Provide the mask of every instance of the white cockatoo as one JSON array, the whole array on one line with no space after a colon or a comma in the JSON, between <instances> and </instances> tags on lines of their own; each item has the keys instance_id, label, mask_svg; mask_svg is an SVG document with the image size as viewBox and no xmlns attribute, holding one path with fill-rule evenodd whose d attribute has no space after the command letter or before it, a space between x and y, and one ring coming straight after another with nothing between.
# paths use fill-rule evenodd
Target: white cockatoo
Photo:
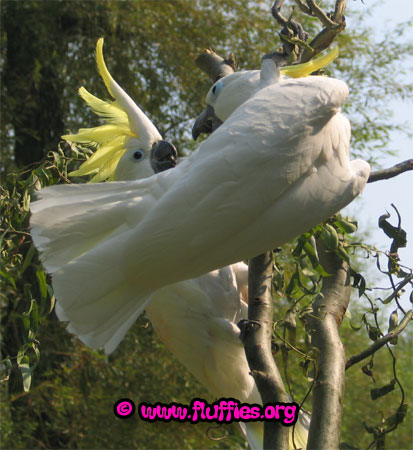
<instances>
[{"instance_id":1,"label":"white cockatoo","mask_svg":"<svg viewBox=\"0 0 413 450\"><path fill-rule=\"evenodd\" d=\"M244 301L248 294L247 281L249 268L243 263L238 263L208 273L197 278L176 283L160 289L149 298L146 313L156 333L182 364L216 397L233 397L242 402L260 404L261 399L249 369L243 346L239 338L239 329L236 324L247 317L247 306ZM63 136L67 141L93 145L98 151L72 175L80 175L95 172L93 181L98 181L105 177L123 180L142 179L167 168L174 167L176 162L176 151L172 145L157 136L157 143L151 153L147 155L133 136L129 141L129 148L112 145L119 140L119 135L134 136L127 123L116 123L106 114L106 120L112 122L93 129L81 129L78 134ZM72 315L66 304L57 297L57 314L63 320L69 320L69 330L76 334L85 343L90 344L89 335L83 335L76 315ZM262 448L262 438L263 428L261 423L252 423L241 426L252 448ZM307 413L301 412L294 433L295 445L305 448L310 417ZM95 112L110 111L111 104L95 98L82 87L79 93ZM97 62L100 72L104 73L103 65L102 40L97 45ZM99 312L90 310L90 318L98 329L107 325L93 319ZM128 117L137 108L126 110L120 107L115 117L123 118L123 111ZM112 343L112 347L116 346L121 337L117 337ZM154 126L145 119L145 123L155 130ZM142 121L142 114L135 120ZM117 162L119 152L123 154ZM103 305L96 305L98 310Z\"/></svg>"},{"instance_id":2,"label":"white cockatoo","mask_svg":"<svg viewBox=\"0 0 413 450\"><path fill-rule=\"evenodd\" d=\"M369 165L361 160L349 161L350 126L339 109L349 93L344 82L325 77L280 80L278 68L272 63L273 77L256 92L230 115L222 126L200 145L198 149L175 168L141 180L97 184L53 186L39 191L39 200L33 203L31 225L34 242L40 251L47 271L52 273L56 298L63 307L56 307L60 318L71 322L73 330L91 347L105 346L106 351L111 351L160 289L170 284L189 279L253 256L280 245L332 215L353 200L363 189L369 173ZM110 141L108 136L91 139L101 143L103 149L108 141L115 151L126 142L131 154L140 149L147 158L162 139L149 125L133 119L132 114L143 114L112 78L98 56L98 66L106 85L116 101L96 103L94 109L108 118L107 126L117 125L118 110L122 109L132 132L118 135L120 143ZM89 169L99 175L97 156L90 163ZM114 110L104 112L103 103L107 103Z\"/></svg>"},{"instance_id":3,"label":"white cockatoo","mask_svg":"<svg viewBox=\"0 0 413 450\"><path fill-rule=\"evenodd\" d=\"M279 71L274 71L274 59L278 57L270 54L263 58L262 65L260 70L243 70L235 72L216 81L207 94L206 99L207 107L203 113L201 113L194 125L192 133L195 141L201 132L211 132L212 121L217 119L221 122L225 121L235 109L247 100L259 90L268 85L274 83L279 83L289 77L298 78L306 77L311 73L324 67L331 63L339 54L339 49L336 47L324 55L321 55L306 63L293 65L294 66L281 67Z\"/></svg>"}]
</instances>

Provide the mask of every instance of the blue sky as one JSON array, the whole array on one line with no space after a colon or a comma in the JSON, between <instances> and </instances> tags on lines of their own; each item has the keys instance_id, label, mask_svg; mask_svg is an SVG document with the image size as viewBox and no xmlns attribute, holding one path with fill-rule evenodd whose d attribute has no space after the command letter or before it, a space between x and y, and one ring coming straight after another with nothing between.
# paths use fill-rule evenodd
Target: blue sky
<instances>
[{"instance_id":1,"label":"blue sky","mask_svg":"<svg viewBox=\"0 0 413 450\"><path fill-rule=\"evenodd\" d=\"M358 201L346 209L343 213L355 216L359 223L359 230L363 233L370 231L370 243L383 250L388 250L390 241L377 226L378 217L388 211L392 214L390 223L397 224L397 216L391 207L391 203L395 204L402 217L402 226L407 233L408 247L400 250L399 254L403 263L413 268L413 170L390 180L376 182L368 185ZM369 19L369 24L377 30L384 30L393 25L413 17L413 0L390 0L378 2L374 0L364 0L364 4L359 0L354 1L350 0L348 4L351 9L361 9L375 4L379 4L373 14ZM413 146L411 140L402 134L394 132L391 137L389 148L398 150L398 156L388 156L382 159L382 168L387 168L407 159L413 158ZM413 104L399 100L393 101L395 115L394 119L399 122L408 121L413 131ZM401 302L405 308L412 308L406 295ZM347 22L347 27L351 28L351 17Z\"/></svg>"}]
</instances>

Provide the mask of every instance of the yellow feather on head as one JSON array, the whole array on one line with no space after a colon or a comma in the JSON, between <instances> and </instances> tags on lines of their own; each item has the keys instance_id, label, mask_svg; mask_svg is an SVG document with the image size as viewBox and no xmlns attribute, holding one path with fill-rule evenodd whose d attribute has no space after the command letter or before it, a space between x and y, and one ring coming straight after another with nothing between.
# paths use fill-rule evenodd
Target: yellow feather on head
<instances>
[{"instance_id":1,"label":"yellow feather on head","mask_svg":"<svg viewBox=\"0 0 413 450\"><path fill-rule=\"evenodd\" d=\"M116 167L120 159L126 150L126 144L132 138L138 138L138 136L131 130L127 113L120 107L116 101L106 101L102 100L88 92L83 86L79 90L79 94L94 113L103 118L105 124L97 127L80 129L77 134L62 135L62 139L67 141L86 145L97 149L95 153L76 170L69 173L69 176L82 176L94 174L94 177L89 181L98 182L113 178ZM114 81L108 70L103 57L103 37L97 41L96 50L96 60L98 71L103 80L110 95L115 98L111 85Z\"/></svg>"},{"instance_id":2,"label":"yellow feather on head","mask_svg":"<svg viewBox=\"0 0 413 450\"><path fill-rule=\"evenodd\" d=\"M306 77L313 72L322 68L326 66L336 59L339 54L339 48L335 47L323 56L318 56L312 60L305 63L288 66L280 68L281 74L294 78Z\"/></svg>"}]
</instances>

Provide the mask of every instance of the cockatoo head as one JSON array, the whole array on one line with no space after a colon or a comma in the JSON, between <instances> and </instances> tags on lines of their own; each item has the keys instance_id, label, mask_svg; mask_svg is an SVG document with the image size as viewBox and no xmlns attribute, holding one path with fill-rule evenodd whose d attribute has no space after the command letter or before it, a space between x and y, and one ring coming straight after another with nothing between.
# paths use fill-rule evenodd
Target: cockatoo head
<instances>
[{"instance_id":1,"label":"cockatoo head","mask_svg":"<svg viewBox=\"0 0 413 450\"><path fill-rule=\"evenodd\" d=\"M263 58L261 70L245 70L233 73L222 78L215 82L207 94L206 99L207 107L198 117L191 132L195 141L201 133L210 133L229 117L235 109L246 101L259 90L271 83L280 81L280 75L296 78L304 77L317 70L324 67L334 60L338 55L338 47L336 47L325 55L314 59L306 63L277 68L277 64L267 64L272 60L271 55L267 55ZM272 71L278 71L277 74L267 73Z\"/></svg>"},{"instance_id":2,"label":"cockatoo head","mask_svg":"<svg viewBox=\"0 0 413 450\"><path fill-rule=\"evenodd\" d=\"M112 77L107 68L103 56L103 37L97 41L96 52L96 59L97 67L109 93L115 100L104 101L92 95L83 86L79 90L79 94L92 110L104 120L105 124L94 128L80 129L77 134L61 136L67 141L90 146L96 150L92 156L80 166L78 170L71 172L70 176L94 175L91 181L95 182L117 179L127 180L145 178L159 172L175 166L177 162L177 152L174 146L163 139L156 127Z\"/></svg>"},{"instance_id":3,"label":"cockatoo head","mask_svg":"<svg viewBox=\"0 0 413 450\"><path fill-rule=\"evenodd\" d=\"M133 180L145 178L152 176L154 173L158 173L176 166L178 158L178 154L176 148L169 142L164 140L160 140L153 145L149 155L144 150L135 148L130 148L126 150L120 159L117 165L114 176L114 180Z\"/></svg>"}]
</instances>

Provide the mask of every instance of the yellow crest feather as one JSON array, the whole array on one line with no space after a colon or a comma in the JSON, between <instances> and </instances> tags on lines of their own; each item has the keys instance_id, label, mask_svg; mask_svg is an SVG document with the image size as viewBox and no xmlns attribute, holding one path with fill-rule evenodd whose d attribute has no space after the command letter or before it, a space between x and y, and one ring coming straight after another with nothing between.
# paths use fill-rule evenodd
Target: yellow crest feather
<instances>
[{"instance_id":1,"label":"yellow crest feather","mask_svg":"<svg viewBox=\"0 0 413 450\"><path fill-rule=\"evenodd\" d=\"M129 127L129 122L127 114L118 106L116 102L110 101L106 101L102 100L88 92L83 86L79 90L79 94L82 98L92 110L96 114L103 118L108 123L114 123L125 126L125 127Z\"/></svg>"},{"instance_id":2,"label":"yellow crest feather","mask_svg":"<svg viewBox=\"0 0 413 450\"><path fill-rule=\"evenodd\" d=\"M111 140L115 137L119 135L125 135L134 136L128 128L117 125L111 124L107 124L93 128L79 129L78 134L67 135L63 135L62 138L64 140L76 143L91 144L91 145L102 144Z\"/></svg>"},{"instance_id":3,"label":"yellow crest feather","mask_svg":"<svg viewBox=\"0 0 413 450\"><path fill-rule=\"evenodd\" d=\"M280 72L284 75L294 78L305 77L311 73L324 67L331 63L335 59L336 59L339 53L339 48L335 47L325 55L317 57L310 61L306 63L289 66L280 68Z\"/></svg>"},{"instance_id":4,"label":"yellow crest feather","mask_svg":"<svg viewBox=\"0 0 413 450\"><path fill-rule=\"evenodd\" d=\"M95 182L102 181L108 178L113 178L114 172L121 157L126 150L125 143L132 137L138 137L131 130L127 113L118 105L116 101L108 101L102 100L88 92L83 86L79 90L79 94L93 112L104 119L105 124L94 128L80 128L77 134L73 134L63 135L62 138L67 141L92 146L97 148L96 152L88 159L76 170L69 173L69 176L82 176L96 174L89 182ZM103 37L97 41L96 50L96 62L99 73L103 80L109 93L114 97L111 86L114 81L109 72L106 66L103 55Z\"/></svg>"},{"instance_id":5,"label":"yellow crest feather","mask_svg":"<svg viewBox=\"0 0 413 450\"><path fill-rule=\"evenodd\" d=\"M112 151L110 159L107 159L105 163L100 167L98 173L89 181L92 183L99 182L103 181L107 179L113 181L116 168L125 150L121 148L116 151Z\"/></svg>"},{"instance_id":6,"label":"yellow crest feather","mask_svg":"<svg viewBox=\"0 0 413 450\"><path fill-rule=\"evenodd\" d=\"M113 83L113 79L108 70L104 60L103 53L103 48L104 38L99 38L97 42L96 49L96 61L98 70L104 82L109 93L115 98L114 94L111 88L111 83Z\"/></svg>"},{"instance_id":7,"label":"yellow crest feather","mask_svg":"<svg viewBox=\"0 0 413 450\"><path fill-rule=\"evenodd\" d=\"M68 174L71 176L81 176L88 175L95 172L99 170L104 166L106 162L111 161L114 157L115 153L122 151L122 154L126 151L125 144L126 139L125 136L117 136L106 143L102 144L92 156L87 160L76 170Z\"/></svg>"}]
</instances>

